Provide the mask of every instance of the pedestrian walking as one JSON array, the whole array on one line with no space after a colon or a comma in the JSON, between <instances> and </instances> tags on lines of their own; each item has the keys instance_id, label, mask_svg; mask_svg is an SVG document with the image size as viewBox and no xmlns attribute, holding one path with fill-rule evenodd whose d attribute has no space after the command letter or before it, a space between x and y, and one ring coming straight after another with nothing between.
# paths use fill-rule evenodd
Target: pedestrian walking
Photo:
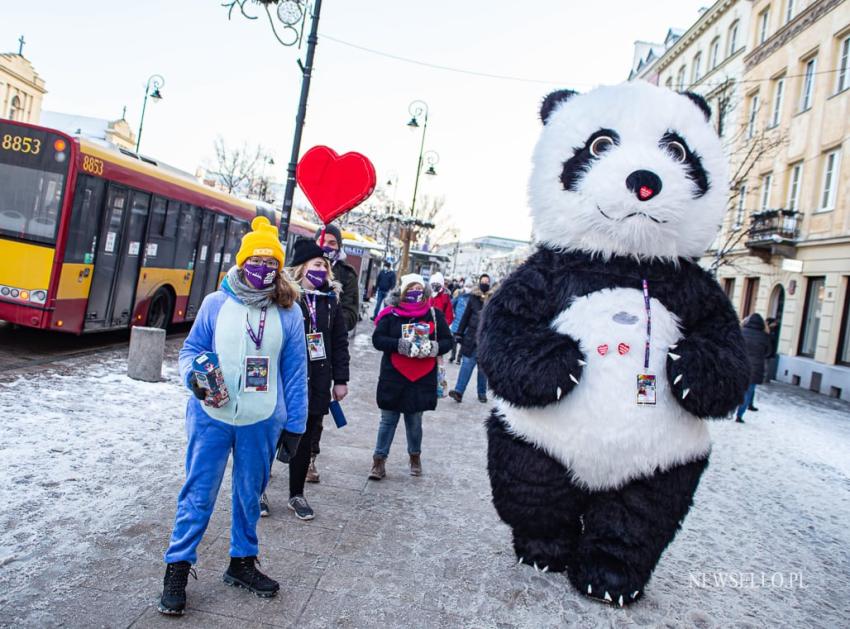
<instances>
[{"instance_id":1,"label":"pedestrian walking","mask_svg":"<svg viewBox=\"0 0 850 629\"><path fill-rule=\"evenodd\" d=\"M769 317L766 320L768 334L771 340L771 352L768 357L766 381L776 380L779 359L778 354L778 349L780 330L780 322L777 318Z\"/></svg>"},{"instance_id":2,"label":"pedestrian walking","mask_svg":"<svg viewBox=\"0 0 850 629\"><path fill-rule=\"evenodd\" d=\"M460 339L461 351L461 364L456 385L448 395L458 403L461 403L466 388L472 375L473 370L477 370L477 388L478 400L482 403L487 403L487 377L477 364L477 338L481 312L489 295L491 280L488 274L482 274L479 278L478 286L473 289L457 329L457 335Z\"/></svg>"},{"instance_id":3,"label":"pedestrian walking","mask_svg":"<svg viewBox=\"0 0 850 629\"><path fill-rule=\"evenodd\" d=\"M744 423L743 417L746 410L759 410L752 407L757 384L764 383L765 371L765 361L771 353L771 339L767 332L764 320L758 313L754 313L745 320L742 327L742 332L750 367L750 383L743 402L737 409L736 422Z\"/></svg>"},{"instance_id":4,"label":"pedestrian walking","mask_svg":"<svg viewBox=\"0 0 850 629\"><path fill-rule=\"evenodd\" d=\"M452 302L454 315L454 319L450 327L453 335L452 349L450 354L449 361L453 363L456 359L457 364L461 364L461 358L458 352L461 340L457 333L461 321L465 310L471 296L472 288L472 283L468 282L459 289L460 293L456 295Z\"/></svg>"},{"instance_id":5,"label":"pedestrian walking","mask_svg":"<svg viewBox=\"0 0 850 629\"><path fill-rule=\"evenodd\" d=\"M454 314L450 296L445 286L444 276L439 272L433 274L429 280L432 294L431 302L434 307L442 311L448 325L451 326L454 319Z\"/></svg>"},{"instance_id":6,"label":"pedestrian walking","mask_svg":"<svg viewBox=\"0 0 850 629\"><path fill-rule=\"evenodd\" d=\"M377 405L382 412L369 479L380 480L386 476L385 465L400 417L404 414L409 460L409 473L417 477L422 474L421 455L423 413L437 407L437 356L450 351L451 333L442 312L431 306L428 286L420 274L409 274L402 277L400 287L387 298L388 307L381 311L375 321L376 326L372 338L373 346L383 353L377 387Z\"/></svg>"},{"instance_id":7,"label":"pedestrian walking","mask_svg":"<svg viewBox=\"0 0 850 629\"><path fill-rule=\"evenodd\" d=\"M307 354L301 311L295 306L299 289L278 272L285 256L276 229L264 216L252 221L252 230L243 237L235 265L228 271L219 290L205 297L178 357L182 382L194 392L187 405L186 420L188 439L186 454L186 480L179 494L175 523L165 558L166 565L163 592L157 609L165 615L183 615L186 603L186 584L197 557L196 550L209 523L227 463L232 452L232 506L229 566L223 576L225 583L247 589L260 597L276 596L280 585L257 569L258 540L255 526L260 516L259 499L266 486L277 443L289 453L295 453L307 420ZM195 361L213 361L215 352L230 400L211 394L194 375Z\"/></svg>"},{"instance_id":8,"label":"pedestrian walking","mask_svg":"<svg viewBox=\"0 0 850 629\"><path fill-rule=\"evenodd\" d=\"M330 224L316 231L314 240L322 248L331 264L332 274L342 287L342 291L339 297L347 332L351 332L356 326L359 320L360 299L358 286L359 284L357 271L351 265L346 262L346 255L344 250L342 233L336 225ZM320 422L312 434L311 444L312 454L306 480L310 482L319 482L320 478L316 463L317 458L320 452L320 443L324 422Z\"/></svg>"},{"instance_id":9,"label":"pedestrian walking","mask_svg":"<svg viewBox=\"0 0 850 629\"><path fill-rule=\"evenodd\" d=\"M329 410L331 399L342 401L348 393L349 365L348 337L339 299L341 285L334 280L330 263L324 256L323 250L312 240L303 239L296 242L290 260L289 276L301 287L300 303L306 337L308 360L308 412L305 434L289 464L289 507L300 520L314 519L314 511L306 499L304 490L309 464L315 460L312 451L313 435ZM265 493L261 505L268 516L270 504Z\"/></svg>"},{"instance_id":10,"label":"pedestrian walking","mask_svg":"<svg viewBox=\"0 0 850 629\"><path fill-rule=\"evenodd\" d=\"M382 270L378 275L376 282L376 302L372 318L373 322L383 307L383 303L388 293L395 288L396 280L396 274L392 269L389 261L384 261Z\"/></svg>"}]
</instances>

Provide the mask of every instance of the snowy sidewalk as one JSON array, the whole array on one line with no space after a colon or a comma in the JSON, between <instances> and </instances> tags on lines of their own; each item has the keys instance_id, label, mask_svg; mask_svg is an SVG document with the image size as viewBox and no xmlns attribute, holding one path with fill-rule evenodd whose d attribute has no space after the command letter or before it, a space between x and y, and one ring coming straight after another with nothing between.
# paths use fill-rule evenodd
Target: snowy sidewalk
<instances>
[{"instance_id":1,"label":"snowy sidewalk","mask_svg":"<svg viewBox=\"0 0 850 629\"><path fill-rule=\"evenodd\" d=\"M319 462L322 483L306 489L317 516L311 523L298 522L286 507L288 488L285 466L276 466L270 491L273 513L259 525L263 569L282 583L280 596L266 601L223 584L220 576L227 564L230 508L229 476L225 478L214 516L200 550L197 581L189 579L189 610L182 620L163 618L155 609L163 572L161 560L173 520L177 493L183 480L183 410L188 394L178 383L175 361L178 342L169 340L165 382L150 385L126 379L125 351L114 351L0 379L0 510L0 626L145 627L462 627L661 626L850 627L850 405L785 386L762 387L756 398L760 411L749 414L745 425L726 422L713 424L714 453L682 531L661 560L643 601L625 610L609 608L574 594L562 574L541 574L515 563L508 530L492 509L486 472L485 407L469 394L461 406L448 399L425 417L422 478L408 477L403 426L399 426L384 482L366 481L379 417L373 402L379 356L371 347L367 322L353 345L351 396L344 404L350 425L338 431L328 417Z\"/></svg>"}]
</instances>

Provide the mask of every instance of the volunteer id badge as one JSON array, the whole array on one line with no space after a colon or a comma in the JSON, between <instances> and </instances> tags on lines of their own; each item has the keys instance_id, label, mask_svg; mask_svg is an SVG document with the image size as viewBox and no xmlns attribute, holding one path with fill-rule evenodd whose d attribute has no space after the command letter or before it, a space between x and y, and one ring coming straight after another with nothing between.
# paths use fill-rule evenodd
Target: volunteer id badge
<instances>
[{"instance_id":1,"label":"volunteer id badge","mask_svg":"<svg viewBox=\"0 0 850 629\"><path fill-rule=\"evenodd\" d=\"M269 387L270 358L265 356L246 356L245 361L244 384L243 391L248 392L267 392Z\"/></svg>"},{"instance_id":2,"label":"volunteer id badge","mask_svg":"<svg viewBox=\"0 0 850 629\"><path fill-rule=\"evenodd\" d=\"M649 374L637 374L637 405L656 405L656 376Z\"/></svg>"},{"instance_id":3,"label":"volunteer id badge","mask_svg":"<svg viewBox=\"0 0 850 629\"><path fill-rule=\"evenodd\" d=\"M326 359L326 352L323 337L323 333L319 332L306 334L307 339L308 353L311 361Z\"/></svg>"}]
</instances>

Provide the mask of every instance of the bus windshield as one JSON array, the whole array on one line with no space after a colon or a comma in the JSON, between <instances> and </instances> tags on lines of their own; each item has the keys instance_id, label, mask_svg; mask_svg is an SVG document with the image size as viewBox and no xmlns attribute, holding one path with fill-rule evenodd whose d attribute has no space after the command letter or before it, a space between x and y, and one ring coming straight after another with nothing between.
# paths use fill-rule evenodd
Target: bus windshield
<instances>
[{"instance_id":1,"label":"bus windshield","mask_svg":"<svg viewBox=\"0 0 850 629\"><path fill-rule=\"evenodd\" d=\"M59 223L66 177L68 171L71 152L70 143L60 135L0 121L0 237L5 236L46 244L54 244Z\"/></svg>"}]
</instances>

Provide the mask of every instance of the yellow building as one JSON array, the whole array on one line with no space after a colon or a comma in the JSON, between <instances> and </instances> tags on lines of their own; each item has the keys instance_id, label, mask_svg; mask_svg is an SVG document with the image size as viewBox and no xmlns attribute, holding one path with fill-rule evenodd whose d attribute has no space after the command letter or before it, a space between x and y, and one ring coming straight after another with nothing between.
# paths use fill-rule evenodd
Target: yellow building
<instances>
[{"instance_id":1,"label":"yellow building","mask_svg":"<svg viewBox=\"0 0 850 629\"><path fill-rule=\"evenodd\" d=\"M39 122L43 97L46 92L44 80L40 78L29 61L22 54L6 53L0 53L0 117L35 124Z\"/></svg>"},{"instance_id":2,"label":"yellow building","mask_svg":"<svg viewBox=\"0 0 850 629\"><path fill-rule=\"evenodd\" d=\"M733 179L729 211L720 236L704 261L717 267L717 277L743 318L753 312L781 320L777 379L850 401L850 164L841 164L850 146L850 0L753 0L743 76L743 111L736 129L738 177Z\"/></svg>"}]
</instances>

